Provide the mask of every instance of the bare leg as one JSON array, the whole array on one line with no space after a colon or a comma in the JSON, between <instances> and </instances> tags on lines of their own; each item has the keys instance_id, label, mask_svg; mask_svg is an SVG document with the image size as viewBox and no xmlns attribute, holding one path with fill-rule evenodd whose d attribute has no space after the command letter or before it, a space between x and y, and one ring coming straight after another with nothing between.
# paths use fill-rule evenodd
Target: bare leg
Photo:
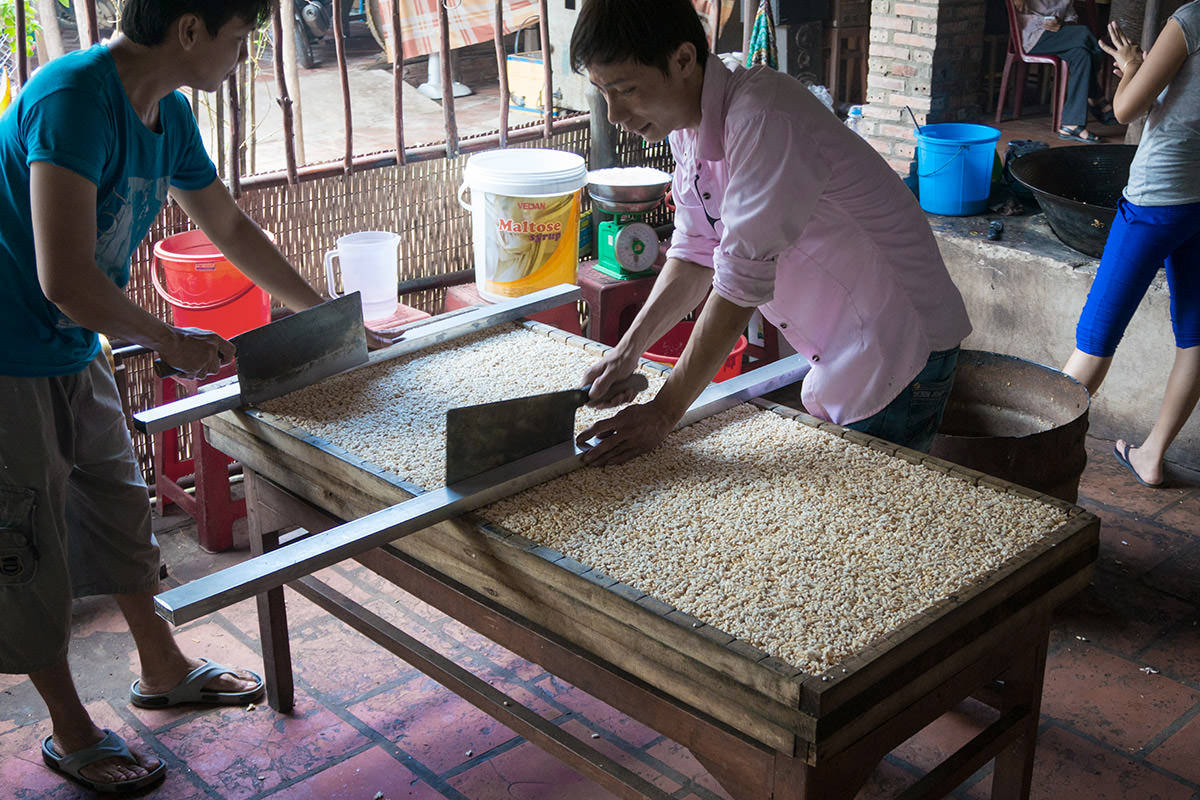
<instances>
[{"instance_id":1,"label":"bare leg","mask_svg":"<svg viewBox=\"0 0 1200 800\"><path fill-rule=\"evenodd\" d=\"M81 750L99 742L105 734L96 726L80 700L66 658L49 668L30 674L30 680L46 704L52 723L54 748L61 754L67 754ZM96 783L114 783L143 777L158 766L159 760L130 749L138 763L132 763L122 758L109 758L98 761L80 770L81 776Z\"/></svg>"},{"instance_id":2,"label":"bare leg","mask_svg":"<svg viewBox=\"0 0 1200 800\"><path fill-rule=\"evenodd\" d=\"M179 648L167 623L153 611L153 592L114 596L128 623L137 648L141 665L140 690L147 693L165 692L177 686L189 672L202 664L202 660L185 656ZM256 685L253 679L225 674L214 678L206 684L207 688L222 691L245 691Z\"/></svg>"},{"instance_id":3,"label":"bare leg","mask_svg":"<svg viewBox=\"0 0 1200 800\"><path fill-rule=\"evenodd\" d=\"M1168 380L1159 414L1150 433L1141 446L1129 449L1129 461L1145 482L1153 484L1161 482L1163 475L1163 459L1167 449L1188 419L1200 398L1200 346L1178 350ZM1124 440L1118 440L1117 448L1123 452Z\"/></svg>"},{"instance_id":4,"label":"bare leg","mask_svg":"<svg viewBox=\"0 0 1200 800\"><path fill-rule=\"evenodd\" d=\"M1088 354L1076 349L1061 371L1082 383L1088 390L1090 394L1095 394L1099 389L1106 376L1112 361L1112 357L1101 357Z\"/></svg>"}]
</instances>

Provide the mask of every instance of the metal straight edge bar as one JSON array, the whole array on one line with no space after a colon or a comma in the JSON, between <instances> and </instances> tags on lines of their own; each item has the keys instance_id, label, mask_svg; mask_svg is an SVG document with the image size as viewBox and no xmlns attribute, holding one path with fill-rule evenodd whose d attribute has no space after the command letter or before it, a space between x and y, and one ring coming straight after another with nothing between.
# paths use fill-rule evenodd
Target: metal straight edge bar
<instances>
[{"instance_id":1,"label":"metal straight edge bar","mask_svg":"<svg viewBox=\"0 0 1200 800\"><path fill-rule=\"evenodd\" d=\"M413 498L164 592L155 598L156 613L174 625L183 624L395 540L456 517L580 468L583 451L572 440L450 486L438 488ZM727 409L749 398L798 380L807 370L808 364L801 356L795 355L710 387L693 403L678 427Z\"/></svg>"},{"instance_id":2,"label":"metal straight edge bar","mask_svg":"<svg viewBox=\"0 0 1200 800\"><path fill-rule=\"evenodd\" d=\"M579 287L571 284L560 285L491 305L475 307L474 311L452 315L443 320L431 322L403 335L390 347L370 353L367 364L379 363L496 325L577 300L581 295ZM239 383L234 381L226 385L134 414L135 427L141 432L154 434L221 412L235 409L243 405Z\"/></svg>"},{"instance_id":3,"label":"metal straight edge bar","mask_svg":"<svg viewBox=\"0 0 1200 800\"><path fill-rule=\"evenodd\" d=\"M483 329L519 319L534 313L574 302L582 296L578 286L569 283L559 285L490 305L477 306L466 312L451 312L413 326L399 337L390 347L368 353L368 364L382 363Z\"/></svg>"}]
</instances>

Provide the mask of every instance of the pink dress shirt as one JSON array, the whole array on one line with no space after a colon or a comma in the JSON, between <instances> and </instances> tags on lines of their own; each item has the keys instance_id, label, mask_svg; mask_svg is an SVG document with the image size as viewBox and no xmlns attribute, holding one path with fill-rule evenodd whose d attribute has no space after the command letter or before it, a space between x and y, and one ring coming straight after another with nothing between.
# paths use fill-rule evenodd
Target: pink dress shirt
<instances>
[{"instance_id":1,"label":"pink dress shirt","mask_svg":"<svg viewBox=\"0 0 1200 800\"><path fill-rule=\"evenodd\" d=\"M962 297L949 276L928 223L911 192L869 144L845 126L799 81L766 67L729 71L715 55L706 61L699 128L673 131L669 140L676 163L673 185L676 227L668 255L715 269L714 292L739 306L755 306L813 366L802 387L802 400L810 413L839 424L853 423L879 412L916 377L932 352L956 347L971 329Z\"/></svg>"}]
</instances>

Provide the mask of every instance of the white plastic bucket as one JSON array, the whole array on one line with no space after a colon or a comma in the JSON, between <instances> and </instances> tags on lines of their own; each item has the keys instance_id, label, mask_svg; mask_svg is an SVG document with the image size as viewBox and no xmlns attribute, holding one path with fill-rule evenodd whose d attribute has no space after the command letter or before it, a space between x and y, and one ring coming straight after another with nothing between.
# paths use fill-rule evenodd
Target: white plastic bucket
<instances>
[{"instance_id":1,"label":"white plastic bucket","mask_svg":"<svg viewBox=\"0 0 1200 800\"><path fill-rule=\"evenodd\" d=\"M325 252L324 261L328 290L331 297L338 297L333 266L334 257L340 262L342 295L359 291L364 320L377 320L389 317L396 311L398 304L397 286L398 282L398 254L399 234L384 231L365 231L338 237L336 249Z\"/></svg>"},{"instance_id":2,"label":"white plastic bucket","mask_svg":"<svg viewBox=\"0 0 1200 800\"><path fill-rule=\"evenodd\" d=\"M583 157L565 151L521 148L486 151L470 156L464 170L464 181L458 192L459 203L471 213L477 288L483 297L494 300L515 297L563 283L575 282L579 248L580 191L587 184L587 170ZM469 205L465 197L468 188L472 194Z\"/></svg>"}]
</instances>

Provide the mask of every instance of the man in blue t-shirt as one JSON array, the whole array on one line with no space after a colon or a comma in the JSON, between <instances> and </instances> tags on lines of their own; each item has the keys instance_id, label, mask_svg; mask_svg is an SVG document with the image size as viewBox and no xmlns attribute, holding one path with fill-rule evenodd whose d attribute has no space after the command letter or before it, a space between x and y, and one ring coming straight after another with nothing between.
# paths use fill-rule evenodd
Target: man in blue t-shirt
<instances>
[{"instance_id":1,"label":"man in blue t-shirt","mask_svg":"<svg viewBox=\"0 0 1200 800\"><path fill-rule=\"evenodd\" d=\"M249 277L294 311L323 300L292 268L257 225L242 212L219 180L179 86L214 91L245 56L247 38L271 13L271 0L125 0L119 34L106 44L61 57L39 69L0 121L0 389L0 673L27 674L49 709L53 730L41 743L46 765L86 787L108 792L136 791L162 778L165 766L152 756L130 750L118 735L95 726L77 692L67 659L72 597L113 593L130 627L140 656L141 675L131 688L131 702L148 708L195 702L243 704L263 693L260 676L184 655L152 605L158 586L159 552L151 534L146 488L136 463L113 377L100 350L97 332L151 348L188 378L212 375L235 354L232 344L213 333L167 325L126 298L130 258L170 194L219 249Z\"/></svg>"}]
</instances>

